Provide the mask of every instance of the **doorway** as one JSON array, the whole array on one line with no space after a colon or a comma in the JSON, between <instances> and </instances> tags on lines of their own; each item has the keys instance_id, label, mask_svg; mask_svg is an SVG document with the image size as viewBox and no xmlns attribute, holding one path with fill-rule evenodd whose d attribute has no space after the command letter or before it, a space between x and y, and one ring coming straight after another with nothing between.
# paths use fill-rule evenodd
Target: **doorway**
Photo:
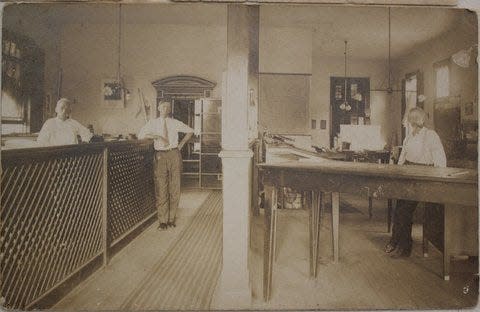
<instances>
[{"instance_id":1,"label":"doorway","mask_svg":"<svg viewBox=\"0 0 480 312\"><path fill-rule=\"evenodd\" d=\"M157 91L157 104L164 101L172 103L172 114L174 118L186 124L194 130L194 136L185 145L181 152L183 168L181 182L183 188L200 188L221 189L222 181L221 159L217 156L220 150L221 134L221 100L218 100L210 98L213 89L217 84L199 77L183 76L172 76L160 79L152 83ZM183 139L184 134L180 133L179 140ZM213 146L215 150L208 150ZM218 133L211 132L216 130Z\"/></svg>"}]
</instances>

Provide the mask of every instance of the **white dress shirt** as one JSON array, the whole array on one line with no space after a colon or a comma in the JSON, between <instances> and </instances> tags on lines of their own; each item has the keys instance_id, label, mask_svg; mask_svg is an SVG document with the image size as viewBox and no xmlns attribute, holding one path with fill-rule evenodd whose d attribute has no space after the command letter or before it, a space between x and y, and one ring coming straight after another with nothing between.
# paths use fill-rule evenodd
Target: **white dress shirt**
<instances>
[{"instance_id":1,"label":"white dress shirt","mask_svg":"<svg viewBox=\"0 0 480 312\"><path fill-rule=\"evenodd\" d=\"M92 136L93 136L89 129L88 129L75 120L70 118L63 121L57 117L46 120L40 131L39 135L37 139L37 143L42 146L49 146L62 145L77 144L78 142L77 135L79 135L84 142L89 142Z\"/></svg>"},{"instance_id":2,"label":"white dress shirt","mask_svg":"<svg viewBox=\"0 0 480 312\"><path fill-rule=\"evenodd\" d=\"M432 165L436 167L446 167L446 157L444 149L438 134L433 130L424 127L414 135L411 134L406 137L403 143L402 151L399 158L398 164L403 165L407 161L419 164Z\"/></svg>"},{"instance_id":3,"label":"white dress shirt","mask_svg":"<svg viewBox=\"0 0 480 312\"><path fill-rule=\"evenodd\" d=\"M147 122L144 127L143 126L138 135L139 138L142 139L149 135L155 135L164 136L164 124L166 123L168 133L168 137L169 145L167 146L159 139L154 139L154 146L155 150L166 150L178 147L178 133L193 133L194 130L182 122L173 118L166 118L158 117L160 118L153 119Z\"/></svg>"}]
</instances>

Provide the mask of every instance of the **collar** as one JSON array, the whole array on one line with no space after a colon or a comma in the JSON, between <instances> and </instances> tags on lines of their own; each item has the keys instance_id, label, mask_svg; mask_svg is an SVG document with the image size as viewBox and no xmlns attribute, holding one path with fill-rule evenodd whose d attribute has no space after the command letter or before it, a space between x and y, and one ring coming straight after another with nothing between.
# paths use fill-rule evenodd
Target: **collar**
<instances>
[{"instance_id":1,"label":"collar","mask_svg":"<svg viewBox=\"0 0 480 312\"><path fill-rule=\"evenodd\" d=\"M66 122L70 120L70 118L68 118L64 120L61 119L57 116L56 115L55 119L60 122Z\"/></svg>"},{"instance_id":2,"label":"collar","mask_svg":"<svg viewBox=\"0 0 480 312\"><path fill-rule=\"evenodd\" d=\"M413 134L411 136L413 137L424 134L424 132L427 130L425 129L427 128L423 127L415 134L411 133Z\"/></svg>"}]
</instances>

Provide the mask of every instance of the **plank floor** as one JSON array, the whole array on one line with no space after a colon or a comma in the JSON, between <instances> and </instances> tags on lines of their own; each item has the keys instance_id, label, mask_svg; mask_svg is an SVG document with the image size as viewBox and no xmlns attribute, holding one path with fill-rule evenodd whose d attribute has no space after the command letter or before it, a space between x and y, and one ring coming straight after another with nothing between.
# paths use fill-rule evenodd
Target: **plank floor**
<instances>
[{"instance_id":1,"label":"plank floor","mask_svg":"<svg viewBox=\"0 0 480 312\"><path fill-rule=\"evenodd\" d=\"M251 310L310 309L334 310L343 309L371 310L376 309L458 309L476 306L478 297L478 286L473 285L465 295L464 287L472 281L472 273L478 271L477 264L465 260L452 262L450 283L441 279L441 254L432 247L430 257L425 259L421 253L421 226L414 226L414 250L410 259L394 260L383 253L383 248L389 237L385 223L386 202L374 201L374 217L369 221L367 210L367 201L341 195L342 201L340 217L340 262L334 265L332 258L329 209L324 210L322 219L320 257L317 279L310 279L308 269L308 250L307 211L281 210L278 221L277 257L274 267L272 299L267 304L262 300L263 248L263 215L252 218L251 229L250 270L252 294ZM155 225L149 228L113 257L108 267L98 271L59 302L54 308L60 310L120 310L127 299L153 271L155 266L166 255L172 244L191 219L195 211L205 200L209 193L195 192L183 192L181 202L182 212L177 228L164 232L158 231ZM222 306L211 306L210 309L222 309Z\"/></svg>"},{"instance_id":2,"label":"plank floor","mask_svg":"<svg viewBox=\"0 0 480 312\"><path fill-rule=\"evenodd\" d=\"M194 216L197 210L207 198L211 192L193 191L182 192L180 202L176 227L163 232L157 229L157 223L153 224L143 232L113 257L106 268L98 270L55 305L52 309L57 310L86 310L90 311L103 310L119 310L132 293L147 280L157 264L166 256L172 245L181 234Z\"/></svg>"},{"instance_id":3,"label":"plank floor","mask_svg":"<svg viewBox=\"0 0 480 312\"><path fill-rule=\"evenodd\" d=\"M210 310L210 305L222 267L222 195L220 191L213 191L201 206L189 224L183 231L164 257L157 263L148 276L129 296L121 306L121 310L198 310Z\"/></svg>"},{"instance_id":4,"label":"plank floor","mask_svg":"<svg viewBox=\"0 0 480 312\"><path fill-rule=\"evenodd\" d=\"M331 240L331 215L328 208L323 212L320 237L320 258L318 266L318 277L314 279L309 277L308 252L308 213L303 210L281 210L278 217L277 240L277 254L274 266L274 275L271 301L267 303L262 301L263 247L263 215L253 218L250 262L253 297L252 309L358 309L362 310L383 309L457 309L476 306L478 297L478 284L471 286L473 279L473 272L478 272L478 264L469 260L453 261L451 279L448 283L441 278L442 255L431 246L429 258L423 258L421 246L421 226L414 225L414 251L409 259L392 259L382 251L384 246L388 241L391 234L386 232L386 201L374 201L374 217L369 221L366 201L341 194L340 224L339 237L340 249L339 263L334 264ZM464 293L465 285L470 285L468 292Z\"/></svg>"}]
</instances>

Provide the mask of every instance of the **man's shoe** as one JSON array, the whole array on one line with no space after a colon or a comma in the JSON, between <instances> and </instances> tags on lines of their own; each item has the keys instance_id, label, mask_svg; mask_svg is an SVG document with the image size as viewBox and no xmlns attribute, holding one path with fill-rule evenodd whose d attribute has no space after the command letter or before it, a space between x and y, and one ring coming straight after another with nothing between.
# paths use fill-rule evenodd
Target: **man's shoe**
<instances>
[{"instance_id":1,"label":"man's shoe","mask_svg":"<svg viewBox=\"0 0 480 312\"><path fill-rule=\"evenodd\" d=\"M400 248L395 249L395 251L391 253L391 257L395 259L406 258L410 257L411 251L411 249L406 249L402 248L398 247Z\"/></svg>"},{"instance_id":2,"label":"man's shoe","mask_svg":"<svg viewBox=\"0 0 480 312\"><path fill-rule=\"evenodd\" d=\"M167 225L172 227L176 227L175 221L171 221L173 222L167 222Z\"/></svg>"},{"instance_id":3,"label":"man's shoe","mask_svg":"<svg viewBox=\"0 0 480 312\"><path fill-rule=\"evenodd\" d=\"M396 244L390 243L388 243L385 247L384 251L387 253L391 253L396 250L396 246L397 248Z\"/></svg>"},{"instance_id":4,"label":"man's shoe","mask_svg":"<svg viewBox=\"0 0 480 312\"><path fill-rule=\"evenodd\" d=\"M165 223L160 223L158 229L164 230L167 229L167 224Z\"/></svg>"}]
</instances>

